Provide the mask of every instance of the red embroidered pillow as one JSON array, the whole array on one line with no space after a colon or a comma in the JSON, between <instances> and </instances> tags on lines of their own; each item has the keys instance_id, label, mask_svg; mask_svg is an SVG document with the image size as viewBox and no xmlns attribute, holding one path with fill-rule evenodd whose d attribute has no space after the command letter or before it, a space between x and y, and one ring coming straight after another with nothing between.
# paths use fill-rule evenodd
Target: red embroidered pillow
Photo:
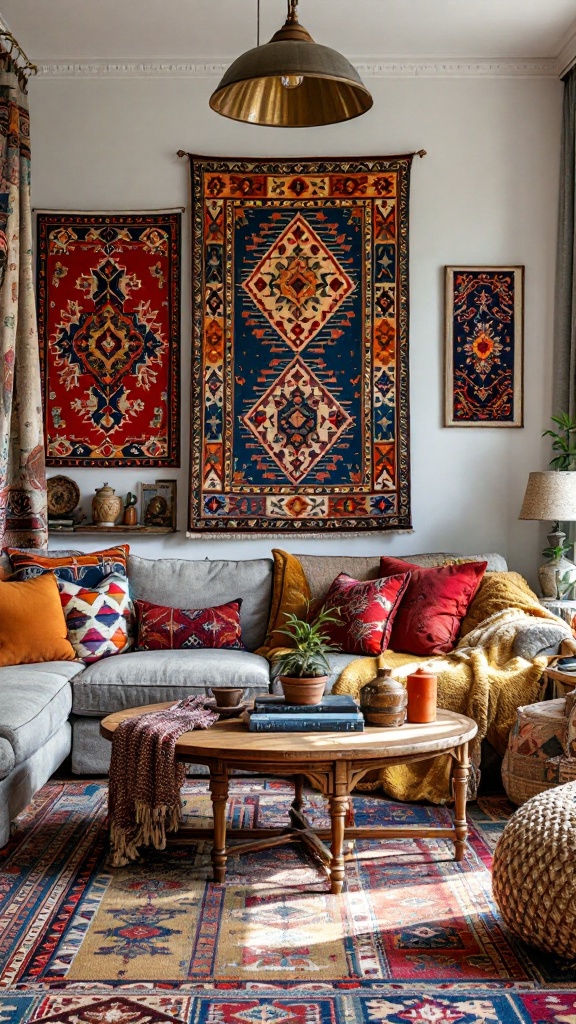
<instances>
[{"instance_id":1,"label":"red embroidered pillow","mask_svg":"<svg viewBox=\"0 0 576 1024\"><path fill-rule=\"evenodd\" d=\"M380 575L410 571L411 577L400 607L393 623L390 646L394 651L422 655L449 653L455 646L462 621L486 570L487 562L473 562L426 568L421 568L407 561L391 557L382 557L380 563Z\"/></svg>"},{"instance_id":2,"label":"red embroidered pillow","mask_svg":"<svg viewBox=\"0 0 576 1024\"><path fill-rule=\"evenodd\" d=\"M180 650L205 648L245 650L241 635L240 616L241 598L223 605L201 609L179 609L157 605L138 600L134 602L137 619L137 650Z\"/></svg>"},{"instance_id":3,"label":"red embroidered pillow","mask_svg":"<svg viewBox=\"0 0 576 1024\"><path fill-rule=\"evenodd\" d=\"M334 616L341 620L341 625L326 623L322 629L332 643L347 653L362 655L379 655L388 645L394 616L410 579L410 571L384 578L362 582L342 573L333 581L324 600L323 609L334 609Z\"/></svg>"}]
</instances>

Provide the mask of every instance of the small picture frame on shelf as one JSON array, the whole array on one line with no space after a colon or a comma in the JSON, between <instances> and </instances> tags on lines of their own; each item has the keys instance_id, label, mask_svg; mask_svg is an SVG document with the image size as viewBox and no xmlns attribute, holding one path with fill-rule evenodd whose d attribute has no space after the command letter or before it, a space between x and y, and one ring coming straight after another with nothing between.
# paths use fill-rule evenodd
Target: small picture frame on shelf
<instances>
[{"instance_id":1,"label":"small picture frame on shelf","mask_svg":"<svg viewBox=\"0 0 576 1024\"><path fill-rule=\"evenodd\" d=\"M140 483L140 499L141 521L145 527L155 527L166 528L176 531L177 502L176 504L177 487L177 480L158 480L152 483Z\"/></svg>"}]
</instances>

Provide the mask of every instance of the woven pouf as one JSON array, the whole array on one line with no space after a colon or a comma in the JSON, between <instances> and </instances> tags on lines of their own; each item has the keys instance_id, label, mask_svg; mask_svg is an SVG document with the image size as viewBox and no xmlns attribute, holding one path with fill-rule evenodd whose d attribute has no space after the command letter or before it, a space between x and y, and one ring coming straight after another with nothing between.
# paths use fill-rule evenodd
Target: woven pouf
<instances>
[{"instance_id":1,"label":"woven pouf","mask_svg":"<svg viewBox=\"0 0 576 1024\"><path fill-rule=\"evenodd\" d=\"M576 781L533 796L509 819L496 846L493 867L493 889L495 898L505 923L512 932L529 944L567 958L576 958Z\"/></svg>"}]
</instances>

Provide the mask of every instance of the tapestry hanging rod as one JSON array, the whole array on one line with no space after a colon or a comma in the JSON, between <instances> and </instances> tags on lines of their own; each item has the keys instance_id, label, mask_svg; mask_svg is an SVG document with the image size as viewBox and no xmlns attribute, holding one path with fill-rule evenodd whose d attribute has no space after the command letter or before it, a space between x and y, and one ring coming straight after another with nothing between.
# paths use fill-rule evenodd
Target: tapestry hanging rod
<instances>
[{"instance_id":1,"label":"tapestry hanging rod","mask_svg":"<svg viewBox=\"0 0 576 1024\"><path fill-rule=\"evenodd\" d=\"M418 156L423 159L427 154L427 150L421 149L411 153L399 155L396 157L399 159L403 157L410 156ZM183 150L178 150L176 155L181 158L188 157L195 157L196 155ZM326 157L317 159L324 159L329 160L334 158ZM366 159L373 159L371 158L363 158ZM217 157L212 159L218 159ZM302 158L303 160L308 158ZM375 159L380 159L378 158L372 158Z\"/></svg>"},{"instance_id":2,"label":"tapestry hanging rod","mask_svg":"<svg viewBox=\"0 0 576 1024\"><path fill-rule=\"evenodd\" d=\"M31 62L20 44L13 34L5 29L0 29L0 40L6 40L10 46L5 48L8 55L14 58L19 72L25 76L38 73L37 65Z\"/></svg>"}]
</instances>

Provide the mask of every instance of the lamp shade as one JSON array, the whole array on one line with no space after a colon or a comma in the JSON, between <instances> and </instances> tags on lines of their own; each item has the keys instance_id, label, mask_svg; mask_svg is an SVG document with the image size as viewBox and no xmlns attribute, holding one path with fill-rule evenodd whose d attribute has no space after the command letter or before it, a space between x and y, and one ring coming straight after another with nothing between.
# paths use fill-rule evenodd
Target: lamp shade
<instances>
[{"instance_id":1,"label":"lamp shade","mask_svg":"<svg viewBox=\"0 0 576 1024\"><path fill-rule=\"evenodd\" d=\"M544 472L530 472L529 478L519 518L524 520L559 521L576 521L576 472L566 471L546 471Z\"/></svg>"},{"instance_id":2,"label":"lamp shade","mask_svg":"<svg viewBox=\"0 0 576 1024\"><path fill-rule=\"evenodd\" d=\"M291 0L286 24L266 43L243 53L228 68L209 101L211 109L229 118L254 124L281 127L308 127L340 122L360 115L371 108L373 101L356 70L344 56L331 48L316 43L297 19L296 4Z\"/></svg>"}]
</instances>

